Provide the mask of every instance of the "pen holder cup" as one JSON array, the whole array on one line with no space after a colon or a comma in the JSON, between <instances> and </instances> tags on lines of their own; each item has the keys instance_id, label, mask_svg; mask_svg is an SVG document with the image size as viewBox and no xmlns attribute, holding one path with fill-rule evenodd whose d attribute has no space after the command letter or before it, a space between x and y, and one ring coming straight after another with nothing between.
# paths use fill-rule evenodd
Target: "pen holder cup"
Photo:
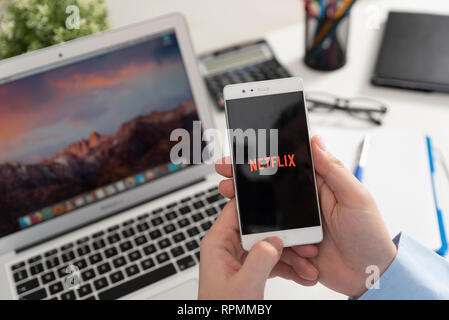
<instances>
[{"instance_id":1,"label":"pen holder cup","mask_svg":"<svg viewBox=\"0 0 449 320\"><path fill-rule=\"evenodd\" d=\"M349 13L339 18L331 18L324 15L322 18L312 14L306 9L305 47L305 52L304 61L306 65L315 70L328 71L337 70L345 65L347 57L347 49L349 30Z\"/></svg>"}]
</instances>

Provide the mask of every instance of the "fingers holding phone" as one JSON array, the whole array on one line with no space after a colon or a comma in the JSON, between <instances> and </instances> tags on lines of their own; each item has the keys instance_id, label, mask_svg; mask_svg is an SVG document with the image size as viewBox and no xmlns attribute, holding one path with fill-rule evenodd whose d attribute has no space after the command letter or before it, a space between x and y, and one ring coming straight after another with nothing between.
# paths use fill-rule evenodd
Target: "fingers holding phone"
<instances>
[{"instance_id":1,"label":"fingers holding phone","mask_svg":"<svg viewBox=\"0 0 449 320\"><path fill-rule=\"evenodd\" d=\"M303 245L301 246L296 246L294 249L290 248L285 248L282 253L281 260L275 267L269 277L281 277L285 279L294 281L301 285L308 286L312 286L316 284L318 280L319 272L311 263L309 259L318 256L318 249L316 245ZM231 199L234 198L235 194L234 184L232 176L232 169L229 158L229 157L218 160L215 165L217 173L229 179L222 180L219 185L219 190L222 195Z\"/></svg>"},{"instance_id":2,"label":"fingers holding phone","mask_svg":"<svg viewBox=\"0 0 449 320\"><path fill-rule=\"evenodd\" d=\"M267 237L278 236L286 247L305 244L318 243L323 239L319 204L315 181L315 175L310 145L307 115L301 78L286 78L275 80L255 82L226 86L224 90L225 106L231 153L231 158L216 166L218 172L231 179L220 183L220 191L227 197L235 197L239 217L241 238L243 247L248 250L257 242ZM234 166L225 165L232 162Z\"/></svg>"},{"instance_id":3,"label":"fingers holding phone","mask_svg":"<svg viewBox=\"0 0 449 320\"><path fill-rule=\"evenodd\" d=\"M217 232L226 219L219 218L203 241L219 244L219 249L211 251L202 248L200 270L204 274L212 272L211 280L217 273L219 268L204 267L203 252L208 252L205 257L215 256L215 260L231 267L235 274L244 275L234 277L232 281L223 281L222 286L232 285L232 289L239 288L249 278L252 297L262 297L266 278L270 276L281 276L304 285L314 285L317 280L332 289L350 296L357 297L365 291L365 268L369 265L378 265L382 274L394 258L396 251L373 197L334 156L327 151L322 141L315 136L310 142L302 84L299 78L286 79L234 85L225 88L226 114L229 129L239 131L244 137L230 136L231 157L216 165L217 172L228 179L220 183L220 192L231 200L221 214L233 217L233 230ZM266 143L264 148L265 156L260 154L259 135L251 140L251 130L262 128L266 130L277 129L277 149L275 153L271 152L271 140L267 140L268 135L262 136ZM249 270L264 254L271 255L266 265L261 266L257 276L241 271ZM279 238L284 247L281 256L277 241L258 244L265 239L274 237ZM274 264L274 252L279 252L280 260ZM231 252L233 259L224 254L217 257L218 252ZM322 212L325 231L323 236L320 211ZM239 147L246 151L238 155ZM246 296L251 293L242 289Z\"/></svg>"},{"instance_id":4,"label":"fingers holding phone","mask_svg":"<svg viewBox=\"0 0 449 320\"><path fill-rule=\"evenodd\" d=\"M247 253L243 250L240 240L235 200L233 198L224 208L217 220L202 241L201 246L199 299L263 299L266 280L270 277L273 271L283 274L291 269L281 270L275 266L279 263L283 248L280 238L269 238L259 242Z\"/></svg>"}]
</instances>

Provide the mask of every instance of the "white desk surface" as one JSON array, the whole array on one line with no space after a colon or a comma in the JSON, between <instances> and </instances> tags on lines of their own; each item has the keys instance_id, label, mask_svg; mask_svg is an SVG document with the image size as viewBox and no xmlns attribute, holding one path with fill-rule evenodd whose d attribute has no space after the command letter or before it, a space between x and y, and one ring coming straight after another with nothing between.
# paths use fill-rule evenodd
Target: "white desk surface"
<instances>
[{"instance_id":1,"label":"white desk surface","mask_svg":"<svg viewBox=\"0 0 449 320\"><path fill-rule=\"evenodd\" d=\"M309 69L302 63L304 35L303 23L300 16L297 23L284 27L279 20L279 13L285 9L286 20L291 22L296 13L292 14L289 10L298 10L299 6L291 1L280 7L277 1L263 0L264 12L269 12L271 8L276 14L273 25L282 27L265 35L275 51L278 58L294 76L301 76L304 80L305 90L325 91L344 97L371 97L384 101L389 106L389 112L382 127L374 128L350 119L345 115L329 118L318 118L312 114L310 118L312 128L331 127L340 130L357 130L369 132L394 131L427 133L432 136L436 145L449 161L449 95L440 93L425 93L377 87L370 85L369 79L374 65L385 19L388 10L414 11L449 14L449 0L366 0L360 1L355 5L351 14L351 23L348 58L348 64L341 69L333 72L319 72ZM200 47L201 51L212 49L211 44L216 47L230 44L229 41L234 37L238 41L244 40L241 36L242 25L238 23L216 23L209 27L198 25L199 21L203 21L213 6L198 5L195 9L188 7L188 22L194 25L192 34L196 47ZM279 279L272 279L267 283L266 299L344 299L345 297L320 285L310 288L304 287ZM449 220L449 187L445 180L438 179L441 206L446 213L446 220ZM257 15L251 15L250 5L246 4L242 10L227 10L224 14L233 15L236 21L257 19ZM134 22L128 14L125 22L120 20L114 8L118 10L118 0L109 0L111 13L115 20L115 26ZM224 131L225 125L224 114L214 109L213 115L218 128ZM161 9L158 5L158 12L180 11L176 7ZM217 40L216 34L222 35L223 43ZM142 1L133 0L142 5ZM142 14L136 20L143 19ZM261 30L265 27L259 23ZM253 31L251 35L258 34ZM375 28L378 23L380 28ZM193 8L193 2L189 2Z\"/></svg>"}]
</instances>

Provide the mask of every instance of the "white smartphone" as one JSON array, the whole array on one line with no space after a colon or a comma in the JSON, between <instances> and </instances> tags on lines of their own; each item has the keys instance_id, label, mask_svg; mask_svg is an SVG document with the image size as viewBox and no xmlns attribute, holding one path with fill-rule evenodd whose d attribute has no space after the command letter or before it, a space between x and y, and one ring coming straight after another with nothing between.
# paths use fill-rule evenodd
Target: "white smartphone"
<instances>
[{"instance_id":1,"label":"white smartphone","mask_svg":"<svg viewBox=\"0 0 449 320\"><path fill-rule=\"evenodd\" d=\"M225 109L228 129L237 205L243 249L248 250L257 242L271 236L277 236L282 240L285 247L304 244L320 243L323 237L320 211L309 134L307 114L302 80L296 77L229 85L224 88Z\"/></svg>"}]
</instances>

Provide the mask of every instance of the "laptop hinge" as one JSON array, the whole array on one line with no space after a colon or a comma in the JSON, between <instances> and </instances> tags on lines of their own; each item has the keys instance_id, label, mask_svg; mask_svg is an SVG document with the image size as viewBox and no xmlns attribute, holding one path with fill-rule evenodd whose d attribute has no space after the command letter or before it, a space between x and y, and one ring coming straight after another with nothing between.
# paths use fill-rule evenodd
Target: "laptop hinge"
<instances>
[{"instance_id":1,"label":"laptop hinge","mask_svg":"<svg viewBox=\"0 0 449 320\"><path fill-rule=\"evenodd\" d=\"M92 220L88 222L69 229L63 231L54 235L48 237L41 240L36 243L24 246L16 249L15 252L17 254L39 245L43 243L54 239L71 232L75 231L92 224L109 218L112 216L119 214L146 203L163 197L188 187L205 181L207 179L204 177L189 183L181 186L177 188L153 197L147 198L131 206L124 208L101 217L97 219Z\"/></svg>"}]
</instances>

